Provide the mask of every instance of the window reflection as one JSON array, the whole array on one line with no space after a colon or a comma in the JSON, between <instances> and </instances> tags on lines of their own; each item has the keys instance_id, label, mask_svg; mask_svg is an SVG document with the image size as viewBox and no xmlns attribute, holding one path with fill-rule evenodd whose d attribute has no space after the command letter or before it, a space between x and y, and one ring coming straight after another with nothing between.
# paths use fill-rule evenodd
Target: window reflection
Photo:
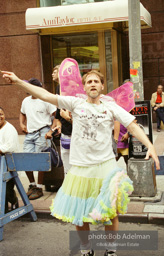
<instances>
[{"instance_id":1,"label":"window reflection","mask_svg":"<svg viewBox=\"0 0 164 256\"><path fill-rule=\"evenodd\" d=\"M62 0L40 0L40 7L56 6L62 5L61 4Z\"/></svg>"},{"instance_id":2,"label":"window reflection","mask_svg":"<svg viewBox=\"0 0 164 256\"><path fill-rule=\"evenodd\" d=\"M66 5L77 4L90 3L95 1L93 0L77 0L79 1L75 0L63 0L62 3L62 5Z\"/></svg>"},{"instance_id":3,"label":"window reflection","mask_svg":"<svg viewBox=\"0 0 164 256\"><path fill-rule=\"evenodd\" d=\"M60 64L63 60L65 58L69 57L73 58L78 62L80 71L82 75L92 69L96 69L99 70L99 56L98 41L98 37L97 33L92 33L90 34L82 34L59 36L53 36L52 43L53 41L53 58L54 66Z\"/></svg>"},{"instance_id":4,"label":"window reflection","mask_svg":"<svg viewBox=\"0 0 164 256\"><path fill-rule=\"evenodd\" d=\"M110 31L106 31L105 34L105 47L106 63L106 67L107 83L107 92L109 92L113 90L114 89L113 86L113 77L112 60L112 52L111 37L111 33Z\"/></svg>"}]
</instances>

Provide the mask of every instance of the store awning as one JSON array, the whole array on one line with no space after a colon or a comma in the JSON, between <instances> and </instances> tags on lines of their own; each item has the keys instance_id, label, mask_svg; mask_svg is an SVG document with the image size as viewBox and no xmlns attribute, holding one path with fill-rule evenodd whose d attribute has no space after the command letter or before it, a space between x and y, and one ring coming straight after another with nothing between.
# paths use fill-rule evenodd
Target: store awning
<instances>
[{"instance_id":1,"label":"store awning","mask_svg":"<svg viewBox=\"0 0 164 256\"><path fill-rule=\"evenodd\" d=\"M115 1L95 2L96 3L79 4L63 6L48 7L32 8L27 9L26 14L26 29L29 30L33 29L38 30L48 28L56 28L72 26L77 26L91 24L111 23L116 22L124 22L125 24L124 26L126 30L128 27L128 0L113 0ZM151 17L149 12L145 9L140 2L140 14L141 26L146 27L151 27Z\"/></svg>"}]
</instances>

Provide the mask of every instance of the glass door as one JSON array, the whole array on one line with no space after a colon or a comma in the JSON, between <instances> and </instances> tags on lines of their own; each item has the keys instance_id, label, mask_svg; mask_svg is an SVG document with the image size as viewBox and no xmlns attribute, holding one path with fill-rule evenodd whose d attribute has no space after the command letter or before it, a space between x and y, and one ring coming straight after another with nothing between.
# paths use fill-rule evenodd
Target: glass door
<instances>
[{"instance_id":1,"label":"glass door","mask_svg":"<svg viewBox=\"0 0 164 256\"><path fill-rule=\"evenodd\" d=\"M96 33L92 33L88 34L84 34L68 35L52 36L52 50L53 60L54 66L60 64L63 60L63 59L68 57L73 58L78 62L81 75L82 75L92 69L100 70L99 61L99 55L98 38L98 34Z\"/></svg>"},{"instance_id":2,"label":"glass door","mask_svg":"<svg viewBox=\"0 0 164 256\"><path fill-rule=\"evenodd\" d=\"M118 87L118 68L117 45L117 38L113 34L114 32L101 30L103 31L84 33L65 34L57 35L49 35L41 36L42 57L43 71L44 81L47 89L55 93L55 85L52 81L51 75L54 66L58 65L66 58L71 58L75 59L78 63L80 71L82 76L89 71L93 69L98 70L104 75L105 80L104 89L103 93L106 94L114 89Z\"/></svg>"}]
</instances>

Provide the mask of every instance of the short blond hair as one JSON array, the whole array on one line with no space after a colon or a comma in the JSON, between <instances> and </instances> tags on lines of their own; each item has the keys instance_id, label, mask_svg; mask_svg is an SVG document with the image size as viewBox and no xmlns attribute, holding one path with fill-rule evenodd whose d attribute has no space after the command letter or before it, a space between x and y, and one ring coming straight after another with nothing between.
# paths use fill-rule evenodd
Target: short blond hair
<instances>
[{"instance_id":1,"label":"short blond hair","mask_svg":"<svg viewBox=\"0 0 164 256\"><path fill-rule=\"evenodd\" d=\"M53 69L53 72L55 70L59 71L60 65L56 65Z\"/></svg>"},{"instance_id":2,"label":"short blond hair","mask_svg":"<svg viewBox=\"0 0 164 256\"><path fill-rule=\"evenodd\" d=\"M88 76L89 75L93 74L97 75L100 79L101 83L104 84L104 75L100 72L96 70L92 70L90 71L84 75L83 74L82 81L83 85L85 85L86 79Z\"/></svg>"}]
</instances>

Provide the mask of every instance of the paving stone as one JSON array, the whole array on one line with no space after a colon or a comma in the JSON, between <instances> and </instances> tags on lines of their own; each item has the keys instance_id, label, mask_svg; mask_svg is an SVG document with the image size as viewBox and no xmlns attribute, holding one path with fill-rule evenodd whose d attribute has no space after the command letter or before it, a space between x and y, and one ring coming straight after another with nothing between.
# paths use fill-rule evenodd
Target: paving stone
<instances>
[{"instance_id":1,"label":"paving stone","mask_svg":"<svg viewBox=\"0 0 164 256\"><path fill-rule=\"evenodd\" d=\"M164 205L159 205L153 204L155 205L145 205L143 212L158 213L164 213Z\"/></svg>"},{"instance_id":2,"label":"paving stone","mask_svg":"<svg viewBox=\"0 0 164 256\"><path fill-rule=\"evenodd\" d=\"M130 202L128 205L128 213L133 213L137 214L138 213L142 213L144 208L144 203L142 202Z\"/></svg>"}]
</instances>

